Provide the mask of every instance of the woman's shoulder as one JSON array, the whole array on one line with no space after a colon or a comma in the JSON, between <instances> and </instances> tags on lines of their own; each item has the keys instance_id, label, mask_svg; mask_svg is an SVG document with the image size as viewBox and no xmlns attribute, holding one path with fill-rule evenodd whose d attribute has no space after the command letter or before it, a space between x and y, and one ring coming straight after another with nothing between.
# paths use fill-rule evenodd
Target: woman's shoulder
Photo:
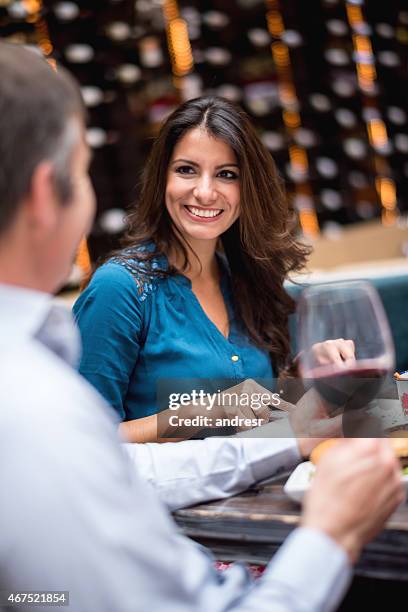
<instances>
[{"instance_id":1,"label":"woman's shoulder","mask_svg":"<svg viewBox=\"0 0 408 612\"><path fill-rule=\"evenodd\" d=\"M159 282L163 277L168 265L167 260L164 256L154 255L154 245L150 244L138 245L133 247L129 247L118 252L104 263L95 273L93 278L97 283L112 284L125 286L134 290L141 301L144 301L150 293L156 289Z\"/></svg>"}]
</instances>

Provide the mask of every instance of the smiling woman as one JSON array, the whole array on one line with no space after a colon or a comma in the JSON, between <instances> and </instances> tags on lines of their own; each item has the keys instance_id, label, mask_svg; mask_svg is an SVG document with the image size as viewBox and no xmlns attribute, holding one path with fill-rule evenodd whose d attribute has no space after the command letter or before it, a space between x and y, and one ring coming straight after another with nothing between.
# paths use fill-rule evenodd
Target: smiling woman
<instances>
[{"instance_id":1,"label":"smiling woman","mask_svg":"<svg viewBox=\"0 0 408 612\"><path fill-rule=\"evenodd\" d=\"M295 305L282 286L288 272L303 268L308 250L293 238L294 216L288 205L272 158L259 139L246 114L228 101L215 97L204 97L186 102L167 119L154 143L145 169L138 203L128 218L128 230L122 250L112 254L96 272L74 307L84 345L80 370L101 392L117 411L123 423L121 429L128 439L134 441L156 439L156 413L163 408L158 396L162 379L173 381L169 392L180 391L179 386L188 379L211 381L216 388L222 379L232 386L248 378L269 379L289 362L288 317Z\"/></svg>"},{"instance_id":2,"label":"smiling woman","mask_svg":"<svg viewBox=\"0 0 408 612\"><path fill-rule=\"evenodd\" d=\"M240 208L240 195L239 166L234 152L228 144L212 136L203 126L189 130L175 147L169 166L165 197L167 210L175 226L194 248L193 243L198 240L212 241L214 248L219 237L238 219Z\"/></svg>"}]
</instances>

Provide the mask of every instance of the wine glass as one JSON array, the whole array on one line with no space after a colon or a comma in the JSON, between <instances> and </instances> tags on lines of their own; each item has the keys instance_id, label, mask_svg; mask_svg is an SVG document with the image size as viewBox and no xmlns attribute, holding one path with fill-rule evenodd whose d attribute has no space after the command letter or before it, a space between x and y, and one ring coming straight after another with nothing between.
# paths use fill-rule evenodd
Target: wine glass
<instances>
[{"instance_id":1,"label":"wine glass","mask_svg":"<svg viewBox=\"0 0 408 612\"><path fill-rule=\"evenodd\" d=\"M341 411L348 412L366 407L369 402L375 398L387 373L393 369L395 357L392 337L386 315L377 291L372 285L364 281L348 281L314 285L303 291L299 301L298 316L299 369L306 386L313 386L327 406L328 412ZM336 346L341 346L341 343L326 342L341 339L354 342L347 344L354 354L344 356L336 352ZM322 349L329 348L329 353L322 357L321 343L326 343ZM333 348L335 356L333 360Z\"/></svg>"}]
</instances>

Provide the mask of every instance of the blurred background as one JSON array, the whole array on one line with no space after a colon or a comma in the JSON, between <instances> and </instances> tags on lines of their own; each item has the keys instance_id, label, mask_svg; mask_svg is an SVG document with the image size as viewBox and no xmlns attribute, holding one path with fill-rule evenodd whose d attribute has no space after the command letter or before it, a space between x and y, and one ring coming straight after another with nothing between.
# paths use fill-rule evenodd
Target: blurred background
<instances>
[{"instance_id":1,"label":"blurred background","mask_svg":"<svg viewBox=\"0 0 408 612\"><path fill-rule=\"evenodd\" d=\"M83 1L0 0L0 37L39 48L53 66L64 64L78 79L89 114L88 141L94 152L91 173L98 200L98 214L87 246L83 244L77 261L83 269L96 259L117 245L124 228L124 212L137 198L139 176L151 143L163 119L183 100L212 92L239 103L251 116L261 138L276 161L299 216L299 233L316 247L310 266L316 270L343 267L361 262L408 267L407 193L408 151L406 88L406 52L408 40L408 9L402 0L187 0L114 0Z\"/></svg>"}]
</instances>

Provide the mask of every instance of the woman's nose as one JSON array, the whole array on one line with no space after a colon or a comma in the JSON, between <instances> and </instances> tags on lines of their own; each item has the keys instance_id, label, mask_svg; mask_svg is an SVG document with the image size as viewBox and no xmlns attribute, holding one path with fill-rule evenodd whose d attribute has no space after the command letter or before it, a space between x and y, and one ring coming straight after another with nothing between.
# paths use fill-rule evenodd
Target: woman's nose
<instances>
[{"instance_id":1,"label":"woman's nose","mask_svg":"<svg viewBox=\"0 0 408 612\"><path fill-rule=\"evenodd\" d=\"M197 182L194 188L193 193L194 197L203 205L208 205L212 203L216 200L217 196L216 191L213 184L211 179L206 177L201 177Z\"/></svg>"}]
</instances>

